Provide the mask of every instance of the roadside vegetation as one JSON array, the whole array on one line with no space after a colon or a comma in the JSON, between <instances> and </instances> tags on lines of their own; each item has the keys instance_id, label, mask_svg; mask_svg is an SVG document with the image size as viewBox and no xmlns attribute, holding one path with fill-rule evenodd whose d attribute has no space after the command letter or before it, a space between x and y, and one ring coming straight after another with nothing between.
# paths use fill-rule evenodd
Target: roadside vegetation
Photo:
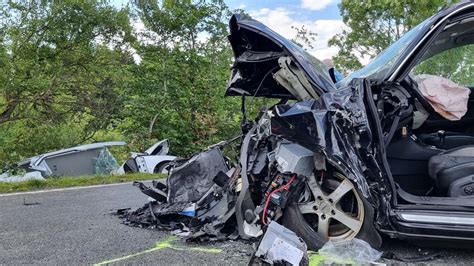
<instances>
[{"instance_id":1,"label":"roadside vegetation","mask_svg":"<svg viewBox=\"0 0 474 266\"><path fill-rule=\"evenodd\" d=\"M62 188L81 186L85 186L107 184L129 182L136 181L153 180L163 178L164 174L153 174L135 173L133 174L118 175L98 176L86 176L74 177L48 178L44 180L32 180L21 182L0 182L0 193L8 193L39 190L45 189Z\"/></svg>"}]
</instances>

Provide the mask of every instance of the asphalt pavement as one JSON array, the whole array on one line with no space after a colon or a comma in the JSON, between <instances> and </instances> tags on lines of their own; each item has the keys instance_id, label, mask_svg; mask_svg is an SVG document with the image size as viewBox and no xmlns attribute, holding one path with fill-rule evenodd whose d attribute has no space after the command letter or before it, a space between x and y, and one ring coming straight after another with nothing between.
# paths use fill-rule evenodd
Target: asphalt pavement
<instances>
[{"instance_id":1,"label":"asphalt pavement","mask_svg":"<svg viewBox=\"0 0 474 266\"><path fill-rule=\"evenodd\" d=\"M0 265L37 264L61 265L70 264L143 264L170 265L214 265L219 264L246 265L253 251L255 244L241 241L228 241L212 244L207 243L196 245L186 243L179 239L173 240L170 233L147 229L130 227L122 224L120 219L112 213L121 208L136 208L142 206L148 198L128 183L115 185L24 194L0 195ZM443 251L443 256L427 263L465 264L474 262L474 255L473 251L454 249L435 249L419 248L409 243L396 240L385 240L383 251L394 251L398 256L409 257L417 256L421 253Z\"/></svg>"}]
</instances>

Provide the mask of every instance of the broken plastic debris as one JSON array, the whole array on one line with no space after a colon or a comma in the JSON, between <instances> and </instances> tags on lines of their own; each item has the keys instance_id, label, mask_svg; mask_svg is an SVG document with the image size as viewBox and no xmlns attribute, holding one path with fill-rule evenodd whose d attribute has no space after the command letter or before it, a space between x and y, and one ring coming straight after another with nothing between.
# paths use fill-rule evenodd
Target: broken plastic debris
<instances>
[{"instance_id":1,"label":"broken plastic debris","mask_svg":"<svg viewBox=\"0 0 474 266\"><path fill-rule=\"evenodd\" d=\"M340 263L344 264L361 263L367 263L374 262L380 259L383 253L377 250L372 248L368 243L360 239L355 238L350 240L330 240L319 250L319 254L323 256L325 260L325 264L328 263Z\"/></svg>"},{"instance_id":2,"label":"broken plastic debris","mask_svg":"<svg viewBox=\"0 0 474 266\"><path fill-rule=\"evenodd\" d=\"M196 215L196 205L197 204L193 203L191 205L183 209L183 210L179 212L177 213L183 215L193 217Z\"/></svg>"},{"instance_id":3,"label":"broken plastic debris","mask_svg":"<svg viewBox=\"0 0 474 266\"><path fill-rule=\"evenodd\" d=\"M295 233L276 222L272 221L269 225L267 230L260 243L254 257L259 258L268 263L273 264L277 262L287 262L293 265L299 265L303 258L307 258L307 247L304 241L295 234Z\"/></svg>"},{"instance_id":4,"label":"broken plastic debris","mask_svg":"<svg viewBox=\"0 0 474 266\"><path fill-rule=\"evenodd\" d=\"M229 170L222 154L219 148L213 148L203 152L197 153L188 160L183 161L180 165L177 161L167 181L168 189L168 200L170 203L177 202L196 202L205 195L214 184L213 178L221 171L227 172Z\"/></svg>"}]
</instances>

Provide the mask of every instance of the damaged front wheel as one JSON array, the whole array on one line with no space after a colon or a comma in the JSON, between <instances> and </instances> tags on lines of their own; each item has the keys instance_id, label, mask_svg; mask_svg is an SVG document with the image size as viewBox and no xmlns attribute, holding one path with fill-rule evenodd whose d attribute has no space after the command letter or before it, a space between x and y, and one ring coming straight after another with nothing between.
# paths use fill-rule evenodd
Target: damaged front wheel
<instances>
[{"instance_id":1,"label":"damaged front wheel","mask_svg":"<svg viewBox=\"0 0 474 266\"><path fill-rule=\"evenodd\" d=\"M304 239L310 249L317 250L323 246L325 242L331 239L352 239L357 237L366 241L373 246L380 246L381 240L373 225L374 210L363 196L359 194L358 190L350 180L341 174L336 172L326 177L322 171L320 178L309 178L306 189L299 199L288 206L282 218L285 226L291 229Z\"/></svg>"}]
</instances>

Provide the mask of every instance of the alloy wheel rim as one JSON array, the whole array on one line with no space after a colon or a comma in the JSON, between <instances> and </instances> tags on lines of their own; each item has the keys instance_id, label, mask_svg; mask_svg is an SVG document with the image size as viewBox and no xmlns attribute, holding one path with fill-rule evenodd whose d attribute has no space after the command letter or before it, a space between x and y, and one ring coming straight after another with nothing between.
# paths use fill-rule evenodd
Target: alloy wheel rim
<instances>
[{"instance_id":1,"label":"alloy wheel rim","mask_svg":"<svg viewBox=\"0 0 474 266\"><path fill-rule=\"evenodd\" d=\"M347 178L336 172L334 179L338 184L336 188L331 191L327 191L316 181L314 177L309 179L307 192L311 193L310 200L304 200L298 204L299 209L305 218L310 216L312 222L308 222L313 230L314 230L326 240L335 239L352 239L359 233L363 225L364 213L364 208L363 203L352 182ZM346 205L353 205L348 209Z\"/></svg>"}]
</instances>

